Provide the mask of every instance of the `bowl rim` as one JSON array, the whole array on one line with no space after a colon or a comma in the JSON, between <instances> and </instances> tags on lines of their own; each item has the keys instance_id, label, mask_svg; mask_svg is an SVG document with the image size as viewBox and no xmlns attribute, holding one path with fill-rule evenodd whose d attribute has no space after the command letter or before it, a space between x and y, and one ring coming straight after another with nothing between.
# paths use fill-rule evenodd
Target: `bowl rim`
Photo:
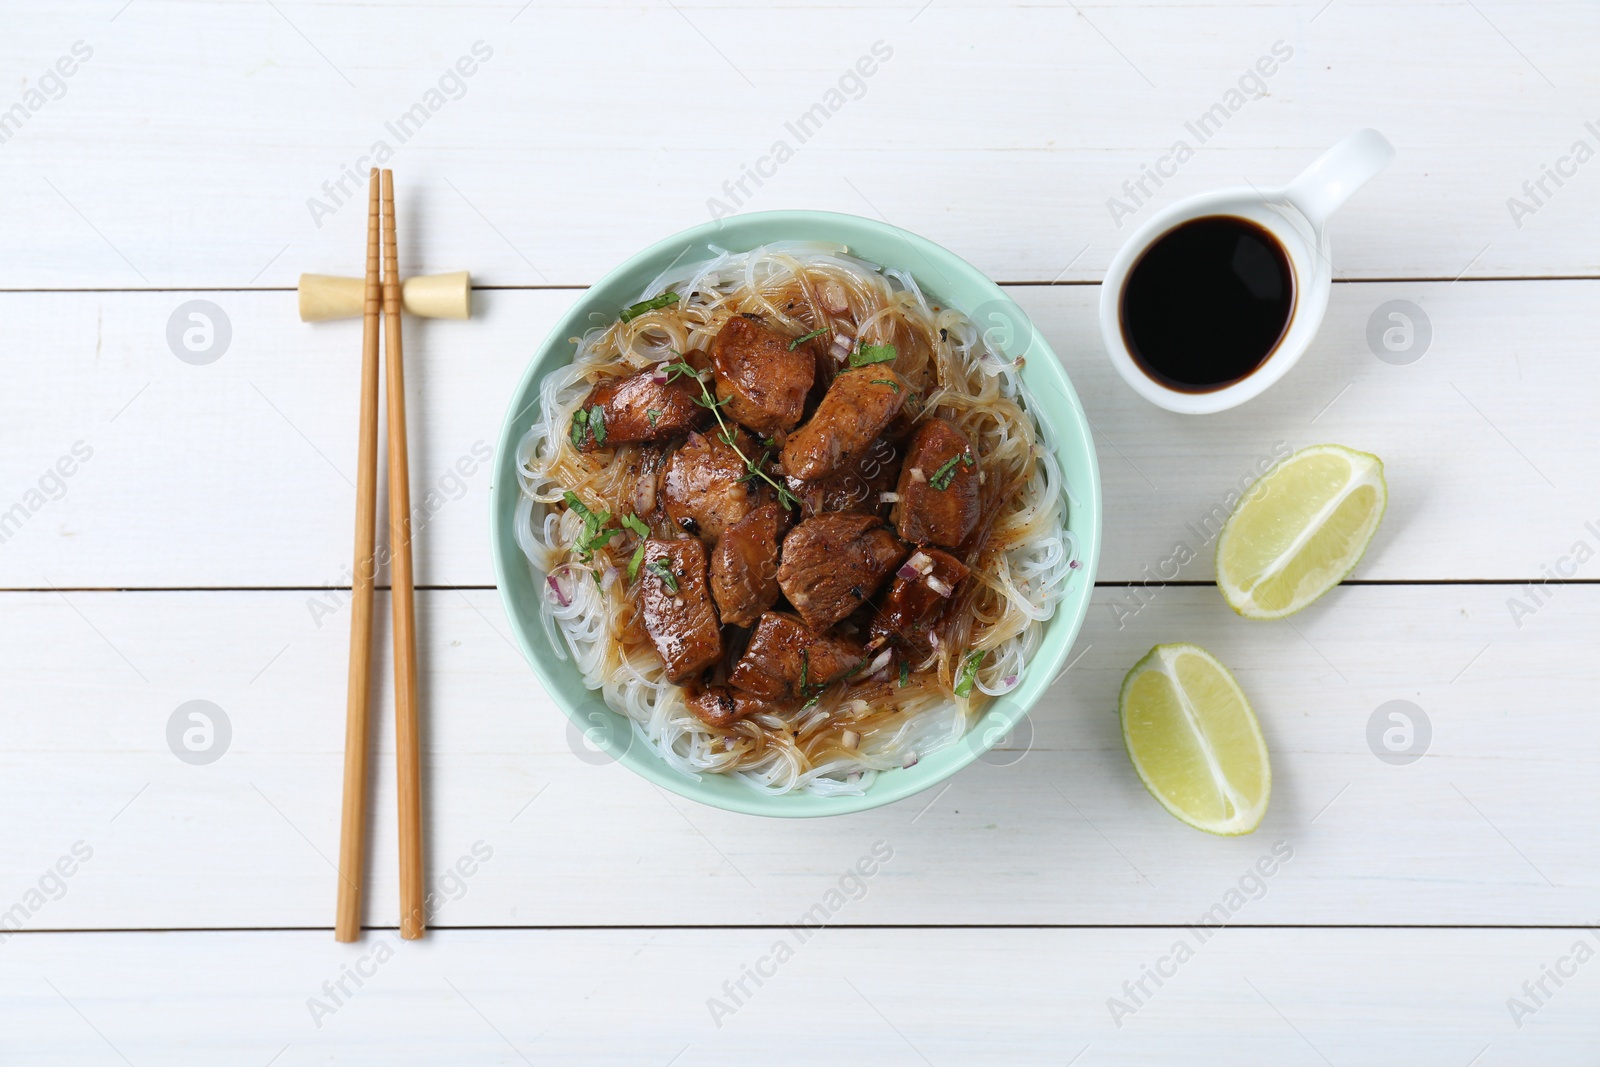
<instances>
[{"instance_id":1,"label":"bowl rim","mask_svg":"<svg viewBox=\"0 0 1600 1067\"><path fill-rule=\"evenodd\" d=\"M490 540L498 593L518 647L550 698L569 720L569 734L580 732L612 759L657 786L711 807L772 818L806 818L848 814L885 806L941 784L987 752L1024 718L1057 678L1053 676L1073 648L1091 603L1101 547L1102 496L1097 457L1087 417L1062 363L1045 339L999 285L954 253L921 236L888 223L842 213L800 209L748 213L695 226L650 244L586 287L532 352L511 396L496 442L489 491ZM1042 649L1059 641L1048 662L1034 660L1044 671L1027 671L1015 690L991 700L983 715L969 724L966 736L976 742L945 746L929 758L942 764L938 774L916 776L907 767L885 771L862 795L825 797L801 793L767 795L749 787L719 792L667 764L631 721L598 702L606 714L588 717L562 691L557 675L576 673L570 659L547 662L530 631L537 631L539 647L547 641L543 629L520 621L513 593L513 565L532 572L510 526L521 487L515 471L516 447L531 420L551 353L585 331L596 297L641 272L654 277L696 245L715 245L735 250L773 243L773 238L740 243L739 233L773 227L794 229L791 240L836 243L856 254L852 233L905 249L907 256L950 281L950 288L977 292L1014 310L1029 332L1023 377L1044 412L1055 409L1036 397L1045 384L1071 417L1072 426L1052 426L1060 451L1081 451L1088 480L1075 487L1084 498L1069 506L1067 526L1077 538L1080 556L1079 585L1066 593L1048 624ZM907 271L928 294L948 302L917 265L862 256L882 268Z\"/></svg>"}]
</instances>

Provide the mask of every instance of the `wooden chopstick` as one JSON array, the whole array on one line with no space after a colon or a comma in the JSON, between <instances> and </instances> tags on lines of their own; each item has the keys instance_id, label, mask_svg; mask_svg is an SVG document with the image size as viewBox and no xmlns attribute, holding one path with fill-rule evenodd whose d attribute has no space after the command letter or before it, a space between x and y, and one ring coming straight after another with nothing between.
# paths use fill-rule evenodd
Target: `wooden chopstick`
<instances>
[{"instance_id":1,"label":"wooden chopstick","mask_svg":"<svg viewBox=\"0 0 1600 1067\"><path fill-rule=\"evenodd\" d=\"M380 185L378 169L373 169L370 178L360 403L356 516L343 792L335 934L338 941L351 942L359 937L361 922L361 891L364 863L372 613L374 592L379 370L379 336L381 297L379 269Z\"/></svg>"},{"instance_id":2,"label":"wooden chopstick","mask_svg":"<svg viewBox=\"0 0 1600 1067\"><path fill-rule=\"evenodd\" d=\"M411 535L402 334L402 298L398 270L392 170L381 170L383 265L383 296L388 426L388 481L393 619L401 917L400 930L403 939L421 938L425 927L420 786L420 758Z\"/></svg>"}]
</instances>

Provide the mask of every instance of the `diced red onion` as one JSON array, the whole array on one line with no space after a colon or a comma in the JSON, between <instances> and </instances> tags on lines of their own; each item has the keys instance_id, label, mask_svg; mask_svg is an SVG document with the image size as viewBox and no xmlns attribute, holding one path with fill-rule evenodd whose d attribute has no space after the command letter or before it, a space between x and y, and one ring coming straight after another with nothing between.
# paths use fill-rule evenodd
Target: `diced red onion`
<instances>
[{"instance_id":1,"label":"diced red onion","mask_svg":"<svg viewBox=\"0 0 1600 1067\"><path fill-rule=\"evenodd\" d=\"M553 573L547 576L547 583L552 592L555 599L560 606L565 608L570 606L571 600L562 589L558 580Z\"/></svg>"},{"instance_id":2,"label":"diced red onion","mask_svg":"<svg viewBox=\"0 0 1600 1067\"><path fill-rule=\"evenodd\" d=\"M919 756L914 751L907 754L902 764L902 769L908 769L916 765L919 761Z\"/></svg>"},{"instance_id":3,"label":"diced red onion","mask_svg":"<svg viewBox=\"0 0 1600 1067\"><path fill-rule=\"evenodd\" d=\"M912 481L920 484L927 482L927 477L921 468L914 467L910 469L910 476Z\"/></svg>"},{"instance_id":4,"label":"diced red onion","mask_svg":"<svg viewBox=\"0 0 1600 1067\"><path fill-rule=\"evenodd\" d=\"M1018 676L1013 674L1006 677L1002 684L1008 690L1016 684Z\"/></svg>"},{"instance_id":5,"label":"diced red onion","mask_svg":"<svg viewBox=\"0 0 1600 1067\"><path fill-rule=\"evenodd\" d=\"M953 590L950 586L935 576L929 575L926 580L928 585L935 593L944 598L949 598L952 594Z\"/></svg>"},{"instance_id":6,"label":"diced red onion","mask_svg":"<svg viewBox=\"0 0 1600 1067\"><path fill-rule=\"evenodd\" d=\"M652 382L656 384L665 384L670 380L667 373L663 368L665 364L658 364L651 375Z\"/></svg>"},{"instance_id":7,"label":"diced red onion","mask_svg":"<svg viewBox=\"0 0 1600 1067\"><path fill-rule=\"evenodd\" d=\"M843 287L836 282L830 282L823 286L818 295L823 307L831 314L837 315L845 313L849 308Z\"/></svg>"},{"instance_id":8,"label":"diced red onion","mask_svg":"<svg viewBox=\"0 0 1600 1067\"><path fill-rule=\"evenodd\" d=\"M899 495L897 492L887 491L879 494L880 503L887 503L891 504L899 502Z\"/></svg>"},{"instance_id":9,"label":"diced red onion","mask_svg":"<svg viewBox=\"0 0 1600 1067\"><path fill-rule=\"evenodd\" d=\"M933 562L926 552L919 549L908 559L907 564L917 575L928 575L933 567Z\"/></svg>"},{"instance_id":10,"label":"diced red onion","mask_svg":"<svg viewBox=\"0 0 1600 1067\"><path fill-rule=\"evenodd\" d=\"M929 642L931 648L936 649L940 646L940 640L937 631L931 629L928 634Z\"/></svg>"},{"instance_id":11,"label":"diced red onion","mask_svg":"<svg viewBox=\"0 0 1600 1067\"><path fill-rule=\"evenodd\" d=\"M892 654L892 650L888 648L884 648L866 669L866 673L870 675L874 674L881 670L888 662Z\"/></svg>"},{"instance_id":12,"label":"diced red onion","mask_svg":"<svg viewBox=\"0 0 1600 1067\"><path fill-rule=\"evenodd\" d=\"M845 748L856 748L860 740L860 734L853 730L845 730L841 737L841 742Z\"/></svg>"},{"instance_id":13,"label":"diced red onion","mask_svg":"<svg viewBox=\"0 0 1600 1067\"><path fill-rule=\"evenodd\" d=\"M900 567L896 573L899 578L911 581L916 580L920 575L908 562Z\"/></svg>"}]
</instances>

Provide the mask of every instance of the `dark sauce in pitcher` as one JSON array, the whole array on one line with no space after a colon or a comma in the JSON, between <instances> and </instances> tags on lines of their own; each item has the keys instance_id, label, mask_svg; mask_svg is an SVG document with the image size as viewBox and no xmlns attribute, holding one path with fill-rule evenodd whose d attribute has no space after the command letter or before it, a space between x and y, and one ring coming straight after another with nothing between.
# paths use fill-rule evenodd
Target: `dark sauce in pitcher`
<instances>
[{"instance_id":1,"label":"dark sauce in pitcher","mask_svg":"<svg viewBox=\"0 0 1600 1067\"><path fill-rule=\"evenodd\" d=\"M1120 309L1121 328L1128 349L1143 371L1162 386L1185 392L1209 392L1237 382L1257 370L1278 347L1292 315L1295 297L1292 270L1285 250L1274 236L1255 223L1234 216L1207 216L1184 222L1157 239L1134 264L1124 284Z\"/></svg>"}]
</instances>

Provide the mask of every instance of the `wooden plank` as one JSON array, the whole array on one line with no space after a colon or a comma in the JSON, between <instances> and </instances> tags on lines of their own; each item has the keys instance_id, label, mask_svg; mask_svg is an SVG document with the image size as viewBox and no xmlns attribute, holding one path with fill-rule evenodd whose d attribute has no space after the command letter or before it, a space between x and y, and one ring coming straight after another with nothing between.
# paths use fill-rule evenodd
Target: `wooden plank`
<instances>
[{"instance_id":1,"label":"wooden plank","mask_svg":"<svg viewBox=\"0 0 1600 1067\"><path fill-rule=\"evenodd\" d=\"M1591 921L1600 861L1591 847L1600 803L1592 651L1600 637L1600 588L1552 587L1543 606L1516 627L1505 604L1516 589L1492 586L1348 587L1280 625L1238 619L1209 587L1162 588L1135 614L1125 608L1126 589L1100 589L1069 671L1032 714L1027 732L937 790L867 814L780 825L684 802L589 754L511 646L493 591L433 591L419 594L430 891L439 895L433 925L709 925L789 922L880 840L895 851L868 895L837 920L853 924L1172 924L1195 921L1277 848L1293 850L1235 924L1570 924ZM0 811L11 813L0 868L0 915L78 840L94 850L63 896L24 915L28 929L331 926L337 829L346 629L342 613L313 625L304 592L193 593L5 594L0 670L8 685L0 769ZM1125 670L1155 642L1197 638L1233 667L1260 714L1275 764L1274 798L1264 825L1248 838L1218 840L1179 824L1145 794L1123 755L1114 701ZM392 925L396 914L392 735L387 687L380 694L368 922ZM229 720L232 743L214 763L191 766L169 750L168 726L181 704L210 700ZM1410 700L1431 725L1426 756L1406 766L1381 761L1367 731L1382 704ZM477 870L464 887L457 862Z\"/></svg>"},{"instance_id":2,"label":"wooden plank","mask_svg":"<svg viewBox=\"0 0 1600 1067\"><path fill-rule=\"evenodd\" d=\"M1600 471L1569 443L1587 435L1600 378L1591 343L1600 321L1594 281L1462 283L1362 283L1336 286L1324 332L1298 368L1267 396L1223 415L1184 418L1138 399L1112 371L1099 346L1095 286L1021 287L1010 290L1064 361L1094 424L1105 494L1102 581L1210 578L1211 540L1240 483L1286 450L1329 440L1376 452L1388 462L1391 509L1358 578L1401 579L1537 578L1582 540L1598 547ZM348 585L359 323L300 324L289 293L0 294L0 346L11 387L0 396L0 417L16 445L0 455L0 517L24 504L18 518L0 519L0 584L10 588ZM492 584L485 528L490 474L484 462L530 349L577 296L569 291L479 291L476 321L416 322L409 332L414 500L431 510L417 537L418 580L431 584ZM1427 316L1433 337L1420 361L1399 366L1379 361L1367 344L1368 321L1391 300L1410 300ZM230 347L214 362L198 366L176 359L165 337L173 314L196 298L214 302L231 327ZM64 480L47 473L64 456L74 473ZM93 452L87 463L72 458L73 446Z\"/></svg>"},{"instance_id":3,"label":"wooden plank","mask_svg":"<svg viewBox=\"0 0 1600 1067\"><path fill-rule=\"evenodd\" d=\"M1122 930L778 930L446 931L409 945L387 934L348 946L315 932L28 935L7 943L0 973L0 1046L16 1061L39 1065L117 1063L302 1065L360 1058L391 1064L436 1063L737 1064L775 1060L897 1064L1192 1063L1224 1047L1233 1062L1311 1065L1408 1062L1591 1064L1600 999L1590 963L1576 963L1574 944L1593 956L1597 935L1589 930L1221 930L1203 943L1189 928ZM1542 981L1548 993L1530 1014L1513 1017L1508 1001L1533 1005L1522 983ZM1547 965L1569 973L1559 986L1543 975ZM1110 1001L1131 1005L1139 1005L1113 1022ZM1143 980L1150 997L1126 993L1124 984ZM1157 965L1169 975L1158 988L1146 975ZM1172 952L1183 941L1193 953L1180 965ZM767 974L760 986L744 975L758 966Z\"/></svg>"},{"instance_id":4,"label":"wooden plank","mask_svg":"<svg viewBox=\"0 0 1600 1067\"><path fill-rule=\"evenodd\" d=\"M356 270L361 243L355 172L379 141L389 146L408 208L407 255L416 270L469 269L490 284L588 283L643 245L725 210L816 208L883 216L949 246L1002 280L1097 279L1130 227L1109 204L1136 204L1134 223L1184 195L1223 185L1281 183L1354 128L1377 126L1401 148L1394 166L1333 223L1338 266L1348 277L1559 275L1600 272L1596 175L1571 161L1575 141L1600 146L1584 101L1598 83L1587 45L1600 27L1600 9L1558 0L1514 5L1265 3L1242 6L1158 2L1043 6L871 3L822 10L728 5L414 4L372 50L370 5L205 5L175 26L160 4L141 4L106 21L38 0L18 7L0 62L37 80L81 39L93 54L7 138L0 187L11 210L0 287L164 287L287 285L301 270ZM1182 140L1194 152L1159 189L1144 177ZM797 134L802 117L818 106L824 116ZM26 100L26 86L8 91L0 106ZM1239 87L1260 61L1273 73ZM1550 166L1569 173L1558 187L1545 176ZM1531 207L1519 218L1507 204L1515 196Z\"/></svg>"}]
</instances>

